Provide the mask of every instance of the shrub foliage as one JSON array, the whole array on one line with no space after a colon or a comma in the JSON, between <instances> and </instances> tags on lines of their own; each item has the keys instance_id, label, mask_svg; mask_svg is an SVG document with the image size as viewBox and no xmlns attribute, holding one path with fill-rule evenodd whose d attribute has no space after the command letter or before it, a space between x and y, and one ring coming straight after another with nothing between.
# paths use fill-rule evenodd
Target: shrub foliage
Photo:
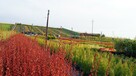
<instances>
[{"instance_id":1,"label":"shrub foliage","mask_svg":"<svg viewBox=\"0 0 136 76\"><path fill-rule=\"evenodd\" d=\"M50 54L50 49L45 49L39 46L37 42L36 41L26 37L27 36L21 35L23 34L20 34L13 36L8 39L1 44L3 45L0 45L0 55L2 51L2 56L0 56L2 60L0 62L0 68L2 68L0 75L5 76L72 76L73 72L71 67L71 63L67 61L66 62L65 56L65 52L59 51L60 52Z\"/></svg>"},{"instance_id":2,"label":"shrub foliage","mask_svg":"<svg viewBox=\"0 0 136 76\"><path fill-rule=\"evenodd\" d=\"M136 54L136 40L123 39L125 40L120 40L116 41L115 45L115 49L116 48L118 52L124 52L126 54L133 56Z\"/></svg>"}]
</instances>

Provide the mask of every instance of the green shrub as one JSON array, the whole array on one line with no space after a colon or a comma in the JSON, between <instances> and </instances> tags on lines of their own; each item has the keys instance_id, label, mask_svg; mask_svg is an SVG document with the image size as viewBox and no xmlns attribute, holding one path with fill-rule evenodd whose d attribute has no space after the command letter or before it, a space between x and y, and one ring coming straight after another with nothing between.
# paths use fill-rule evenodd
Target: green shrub
<instances>
[{"instance_id":1,"label":"green shrub","mask_svg":"<svg viewBox=\"0 0 136 76\"><path fill-rule=\"evenodd\" d=\"M115 49L119 52L123 52L127 54L132 55L136 54L136 40L124 39L125 40L120 40L116 41L115 45Z\"/></svg>"},{"instance_id":2,"label":"green shrub","mask_svg":"<svg viewBox=\"0 0 136 76\"><path fill-rule=\"evenodd\" d=\"M48 40L51 39L55 39L55 37L50 35L48 36Z\"/></svg>"}]
</instances>

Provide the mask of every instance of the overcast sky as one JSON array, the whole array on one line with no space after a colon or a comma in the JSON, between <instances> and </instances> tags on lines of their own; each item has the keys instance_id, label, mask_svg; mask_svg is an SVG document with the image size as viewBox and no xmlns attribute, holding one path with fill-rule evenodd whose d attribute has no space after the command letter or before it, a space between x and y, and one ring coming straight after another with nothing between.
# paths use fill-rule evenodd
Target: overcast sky
<instances>
[{"instance_id":1,"label":"overcast sky","mask_svg":"<svg viewBox=\"0 0 136 76\"><path fill-rule=\"evenodd\" d=\"M17 22L29 24L41 25L45 25L46 23L46 18L47 10L50 9L50 19L49 26L54 27L58 27L62 26L62 27L70 29L73 28L74 31L81 32L86 32L91 33L92 25L92 18L94 21L94 31L95 33L99 33L101 32L108 36L117 37L121 37L134 38L136 35L136 0L0 0L0 22L4 22L13 23Z\"/></svg>"}]
</instances>

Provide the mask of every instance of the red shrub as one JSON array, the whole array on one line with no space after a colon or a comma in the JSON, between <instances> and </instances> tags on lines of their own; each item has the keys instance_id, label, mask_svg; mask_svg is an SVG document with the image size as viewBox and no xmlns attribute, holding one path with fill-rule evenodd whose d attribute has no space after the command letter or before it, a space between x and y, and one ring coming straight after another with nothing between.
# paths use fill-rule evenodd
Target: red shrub
<instances>
[{"instance_id":1,"label":"red shrub","mask_svg":"<svg viewBox=\"0 0 136 76\"><path fill-rule=\"evenodd\" d=\"M1 46L2 42L0 40L0 76L2 75L2 58L1 53L2 55L1 50Z\"/></svg>"},{"instance_id":2,"label":"red shrub","mask_svg":"<svg viewBox=\"0 0 136 76\"><path fill-rule=\"evenodd\" d=\"M14 36L13 36L6 41L5 42L2 47L2 62L3 60L2 69L2 75L5 76L20 76L18 75L25 76L71 76L72 74L71 68L71 64L68 63L65 59L65 54L63 52L59 52L55 54L50 55L50 50L45 50L41 47L39 46L37 42L28 38L21 34L19 34Z\"/></svg>"}]
</instances>

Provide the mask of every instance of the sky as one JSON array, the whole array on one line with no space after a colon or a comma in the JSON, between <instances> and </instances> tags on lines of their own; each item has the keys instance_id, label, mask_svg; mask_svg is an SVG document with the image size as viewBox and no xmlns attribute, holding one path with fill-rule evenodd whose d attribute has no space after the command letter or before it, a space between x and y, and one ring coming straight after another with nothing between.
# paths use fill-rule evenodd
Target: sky
<instances>
[{"instance_id":1,"label":"sky","mask_svg":"<svg viewBox=\"0 0 136 76\"><path fill-rule=\"evenodd\" d=\"M14 23L16 22L20 23L29 24L40 25L45 26L46 24L47 11L49 8L50 12L50 17L49 26L52 27L59 27L61 26L65 28L69 29L73 28L74 31L80 32L84 32L91 33L92 31L92 20L94 21L93 24L94 33L101 33L101 32L107 36L113 37L132 38L132 39L136 37L136 4L136 0L0 0L0 22Z\"/></svg>"}]
</instances>

